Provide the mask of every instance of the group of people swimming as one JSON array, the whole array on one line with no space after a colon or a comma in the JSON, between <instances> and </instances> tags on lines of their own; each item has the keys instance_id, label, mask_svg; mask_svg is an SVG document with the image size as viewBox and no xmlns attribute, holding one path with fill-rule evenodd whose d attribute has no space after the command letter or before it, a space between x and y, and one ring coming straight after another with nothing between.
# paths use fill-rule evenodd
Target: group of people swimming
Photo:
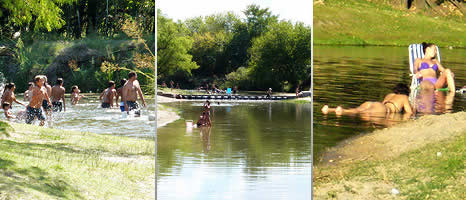
<instances>
[{"instance_id":1,"label":"group of people swimming","mask_svg":"<svg viewBox=\"0 0 466 200\"><path fill-rule=\"evenodd\" d=\"M200 116L198 121L196 123L197 127L203 127L203 126L207 127L211 127L210 111L211 107L210 103L208 100L204 103L203 107L203 111Z\"/></svg>"},{"instance_id":2,"label":"group of people swimming","mask_svg":"<svg viewBox=\"0 0 466 200\"><path fill-rule=\"evenodd\" d=\"M423 43L423 49L425 53L424 57L416 59L414 65L415 76L421 81L419 90L425 94L431 94L432 97L437 91L435 90L447 86L451 94L454 95L455 91L454 75L450 69L444 68L440 62L436 59L437 49L434 44ZM403 113L411 114L423 108L412 106L412 102L409 101L410 88L406 84L400 83L394 87L393 92L386 95L382 102L367 101L360 105L359 107L346 109L340 106L331 109L328 105L324 105L321 110L325 115L330 112L334 112L338 115L366 114L381 115L388 113ZM439 76L437 78L437 72L440 72Z\"/></svg>"},{"instance_id":3,"label":"group of people swimming","mask_svg":"<svg viewBox=\"0 0 466 200\"><path fill-rule=\"evenodd\" d=\"M24 101L28 102L27 105L17 100L14 92L16 88L15 83L10 83L6 84L1 100L1 104L6 118L11 119L25 120L27 124L31 124L36 119L40 120L40 126L44 126L46 118L42 111L46 113L48 119L51 119L52 112L66 112L65 89L63 86L63 78L58 78L54 87L50 86L47 82L47 77L44 75L38 75L34 77L34 81L29 83L29 88L24 94ZM121 81L121 87L115 90L115 84L112 80L108 84L109 87L101 93L100 98L102 102L101 108L112 108L114 104L113 98L117 103L120 97L121 99L120 108L122 112L135 110L136 117L140 115L139 106L137 102L137 96L139 95L145 108L146 104L135 72L130 72L128 75L128 80L125 79ZM71 100L71 104L75 105L85 96L80 94L80 89L76 85L72 87ZM14 115L10 111L13 102L15 102L26 107L26 110L20 111Z\"/></svg>"}]
</instances>

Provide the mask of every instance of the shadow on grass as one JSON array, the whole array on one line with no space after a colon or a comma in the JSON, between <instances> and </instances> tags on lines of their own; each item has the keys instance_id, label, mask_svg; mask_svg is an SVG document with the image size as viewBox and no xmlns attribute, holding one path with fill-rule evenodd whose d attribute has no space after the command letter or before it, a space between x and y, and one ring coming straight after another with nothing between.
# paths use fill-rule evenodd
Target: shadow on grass
<instances>
[{"instance_id":1,"label":"shadow on grass","mask_svg":"<svg viewBox=\"0 0 466 200\"><path fill-rule=\"evenodd\" d=\"M0 192L0 198L4 198L8 199L23 196L24 188L28 188L53 196L63 198L67 198L69 194L75 199L84 199L79 195L78 191L71 186L65 181L61 178L56 176L51 175L44 170L35 166L24 168L17 167L15 162L10 160L5 160L0 158Z\"/></svg>"},{"instance_id":2,"label":"shadow on grass","mask_svg":"<svg viewBox=\"0 0 466 200\"><path fill-rule=\"evenodd\" d=\"M15 131L14 130L7 122L1 121L0 122L0 136L4 135L6 136L10 136L9 132L10 133L11 131Z\"/></svg>"}]
</instances>

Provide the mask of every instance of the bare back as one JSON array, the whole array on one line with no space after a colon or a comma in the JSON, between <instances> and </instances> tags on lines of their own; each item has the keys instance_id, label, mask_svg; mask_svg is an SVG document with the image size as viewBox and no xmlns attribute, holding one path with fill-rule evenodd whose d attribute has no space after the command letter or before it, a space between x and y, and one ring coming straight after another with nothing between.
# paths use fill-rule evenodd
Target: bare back
<instances>
[{"instance_id":1,"label":"bare back","mask_svg":"<svg viewBox=\"0 0 466 200\"><path fill-rule=\"evenodd\" d=\"M65 88L61 86L55 85L57 86L52 87L51 89L52 93L51 91L52 102L58 102L62 99L64 99L65 92Z\"/></svg>"},{"instance_id":2,"label":"bare back","mask_svg":"<svg viewBox=\"0 0 466 200\"><path fill-rule=\"evenodd\" d=\"M9 90L7 90L3 95L2 102L5 103L3 102L7 102L11 105L13 104L11 103L15 100L15 96L13 92Z\"/></svg>"},{"instance_id":3,"label":"bare back","mask_svg":"<svg viewBox=\"0 0 466 200\"><path fill-rule=\"evenodd\" d=\"M112 104L113 102L113 98L115 97L116 91L115 89L108 88L104 91L103 98L103 103L108 103Z\"/></svg>"},{"instance_id":4,"label":"bare back","mask_svg":"<svg viewBox=\"0 0 466 200\"><path fill-rule=\"evenodd\" d=\"M126 93L126 101L136 101L137 99L137 92L140 87L139 82L136 80L132 81L134 82L128 81L123 87L123 91L127 92Z\"/></svg>"},{"instance_id":5,"label":"bare back","mask_svg":"<svg viewBox=\"0 0 466 200\"><path fill-rule=\"evenodd\" d=\"M390 112L393 113L401 112L403 110L407 113L412 113L412 109L409 101L409 97L407 95L401 94L389 93L391 94L386 95L383 102L388 109L390 109Z\"/></svg>"}]
</instances>

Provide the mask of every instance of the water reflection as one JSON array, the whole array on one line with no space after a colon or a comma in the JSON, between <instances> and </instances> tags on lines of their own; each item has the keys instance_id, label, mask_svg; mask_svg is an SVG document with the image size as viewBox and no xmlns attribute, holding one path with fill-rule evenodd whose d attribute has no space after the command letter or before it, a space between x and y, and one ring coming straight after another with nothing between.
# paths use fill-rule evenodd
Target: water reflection
<instances>
[{"instance_id":1,"label":"water reflection","mask_svg":"<svg viewBox=\"0 0 466 200\"><path fill-rule=\"evenodd\" d=\"M206 127L190 129L185 128L185 120L191 120L197 118L202 109L202 103L181 102L167 104L182 111L181 115L182 119L158 129L158 184L158 199L282 199L286 197L292 199L310 199L310 169L312 165L310 159L310 136L311 104L298 105L289 103L267 102L245 103L211 102L212 127ZM184 188L181 195L178 191L184 186L178 186L182 182L197 186Z\"/></svg>"}]
</instances>

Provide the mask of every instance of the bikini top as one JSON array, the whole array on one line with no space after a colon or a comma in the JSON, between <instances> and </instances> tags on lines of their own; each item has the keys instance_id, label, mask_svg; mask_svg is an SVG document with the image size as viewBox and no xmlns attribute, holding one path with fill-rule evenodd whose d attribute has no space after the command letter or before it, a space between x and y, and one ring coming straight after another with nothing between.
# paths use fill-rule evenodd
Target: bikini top
<instances>
[{"instance_id":1,"label":"bikini top","mask_svg":"<svg viewBox=\"0 0 466 200\"><path fill-rule=\"evenodd\" d=\"M430 66L428 63L424 62L422 62L420 68L419 66L419 71L424 70L422 69L427 69L431 68L436 71L438 71L438 66L439 65L435 64L431 67Z\"/></svg>"}]
</instances>

